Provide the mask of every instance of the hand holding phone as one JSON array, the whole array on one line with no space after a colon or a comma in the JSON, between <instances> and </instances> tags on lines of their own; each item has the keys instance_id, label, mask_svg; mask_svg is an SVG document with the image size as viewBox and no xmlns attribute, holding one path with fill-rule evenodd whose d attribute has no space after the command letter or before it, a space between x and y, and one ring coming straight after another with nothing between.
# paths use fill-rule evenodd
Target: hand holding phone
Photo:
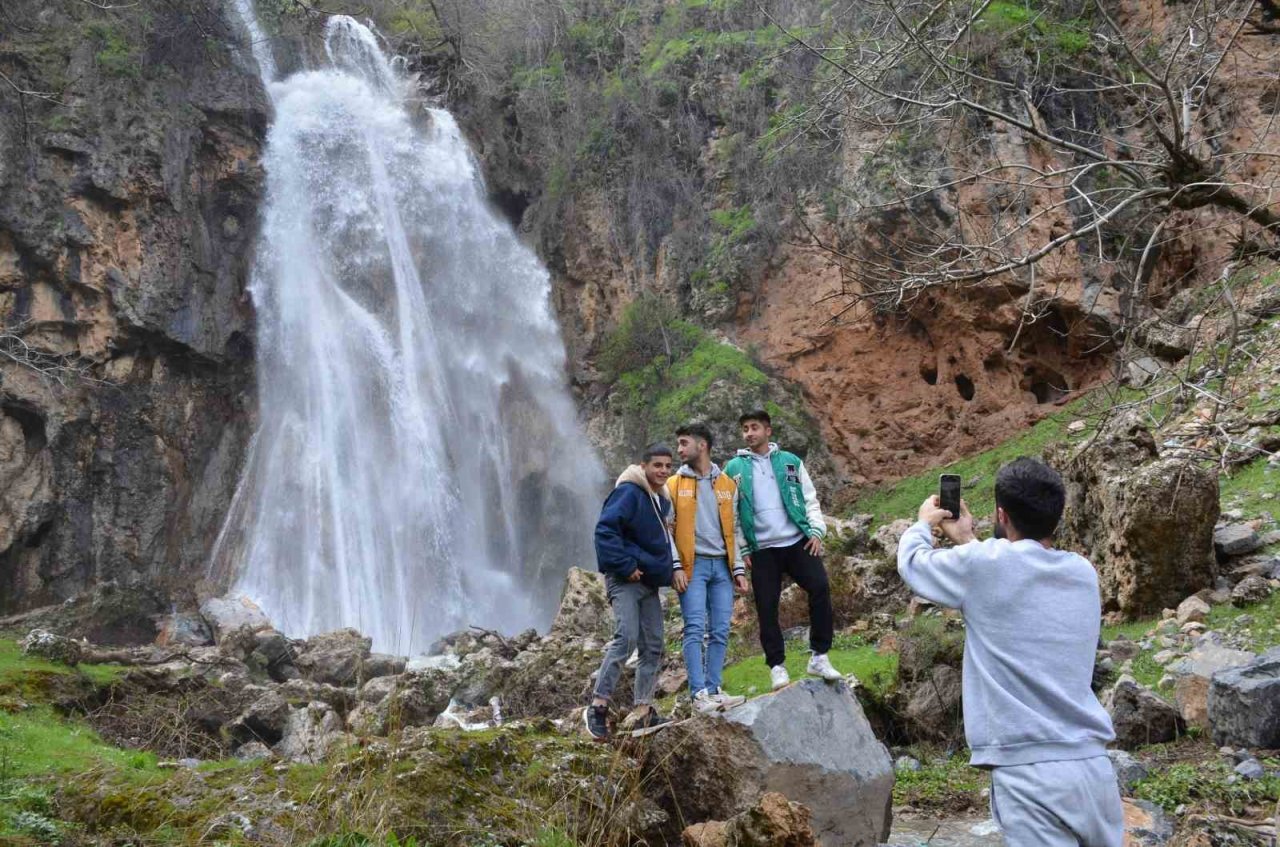
<instances>
[{"instance_id":1,"label":"hand holding phone","mask_svg":"<svg viewBox=\"0 0 1280 847\"><path fill-rule=\"evenodd\" d=\"M950 520L960 519L961 514L961 479L959 475L953 474L941 474L940 482L939 506L950 513Z\"/></svg>"}]
</instances>

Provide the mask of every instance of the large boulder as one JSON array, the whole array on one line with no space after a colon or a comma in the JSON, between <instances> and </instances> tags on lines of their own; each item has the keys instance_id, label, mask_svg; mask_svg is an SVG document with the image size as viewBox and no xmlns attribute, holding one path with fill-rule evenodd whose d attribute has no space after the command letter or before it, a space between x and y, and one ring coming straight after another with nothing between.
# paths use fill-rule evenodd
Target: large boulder
<instances>
[{"instance_id":1,"label":"large boulder","mask_svg":"<svg viewBox=\"0 0 1280 847\"><path fill-rule=\"evenodd\" d=\"M571 567L567 575L559 607L549 632L559 637L592 636L606 639L610 637L613 624L610 606L605 587L604 579L601 574Z\"/></svg>"},{"instance_id":2,"label":"large boulder","mask_svg":"<svg viewBox=\"0 0 1280 847\"><path fill-rule=\"evenodd\" d=\"M24 654L57 663L73 666L81 661L83 649L79 642L43 629L32 629L23 639L20 646Z\"/></svg>"},{"instance_id":3,"label":"large boulder","mask_svg":"<svg viewBox=\"0 0 1280 847\"><path fill-rule=\"evenodd\" d=\"M294 663L306 678L315 681L340 686L356 684L364 678L365 667L371 656L371 639L350 628L346 628L314 636L305 642Z\"/></svg>"},{"instance_id":4,"label":"large boulder","mask_svg":"<svg viewBox=\"0 0 1280 847\"><path fill-rule=\"evenodd\" d=\"M1230 558L1247 555L1256 551L1263 545L1261 539L1255 528L1251 524L1238 523L1225 525L1217 528L1214 533L1213 540L1215 553L1221 562Z\"/></svg>"},{"instance_id":5,"label":"large boulder","mask_svg":"<svg viewBox=\"0 0 1280 847\"><path fill-rule=\"evenodd\" d=\"M1176 708L1136 682L1132 677L1122 676L1108 695L1104 705L1112 720L1116 735L1115 745L1122 749L1131 750L1141 746L1174 740L1185 728L1181 716Z\"/></svg>"},{"instance_id":6,"label":"large boulder","mask_svg":"<svg viewBox=\"0 0 1280 847\"><path fill-rule=\"evenodd\" d=\"M267 690L256 700L247 707L243 713L227 725L227 732L234 741L242 743L257 741L270 745L279 742L284 734L291 710L289 703L282 694L275 690Z\"/></svg>"},{"instance_id":7,"label":"large boulder","mask_svg":"<svg viewBox=\"0 0 1280 847\"><path fill-rule=\"evenodd\" d=\"M249 598L242 596L230 596L226 597L206 599L200 606L201 615L212 631L215 641L220 644L226 636L244 627L253 632L272 628L271 624L265 613Z\"/></svg>"},{"instance_id":8,"label":"large boulder","mask_svg":"<svg viewBox=\"0 0 1280 847\"><path fill-rule=\"evenodd\" d=\"M447 707L456 681L450 672L439 668L435 668L412 673L374 678L362 687L359 694L359 703L348 717L348 727L358 735L385 735L398 728L413 726L430 726Z\"/></svg>"},{"instance_id":9,"label":"large boulder","mask_svg":"<svg viewBox=\"0 0 1280 847\"><path fill-rule=\"evenodd\" d=\"M1221 671L1212 676L1207 697L1207 713L1215 744L1254 748L1280 749L1280 648L1273 648L1246 665Z\"/></svg>"},{"instance_id":10,"label":"large boulder","mask_svg":"<svg viewBox=\"0 0 1280 847\"><path fill-rule=\"evenodd\" d=\"M1050 461L1061 471L1067 490L1066 508L1059 533L1060 544L1086 555L1098 570L1103 611L1132 616L1156 614L1179 603L1186 596L1213 584L1216 565L1213 553L1213 534L1219 511L1218 474L1186 460L1160 457L1151 433L1136 414L1121 415L1083 446L1061 448Z\"/></svg>"},{"instance_id":11,"label":"large boulder","mask_svg":"<svg viewBox=\"0 0 1280 847\"><path fill-rule=\"evenodd\" d=\"M1175 701L1181 715L1188 725L1204 728L1209 727L1207 701L1210 681L1216 672L1246 665L1255 658L1252 653L1227 647L1213 634L1206 634L1188 654L1168 667L1167 671L1175 680L1174 689Z\"/></svg>"},{"instance_id":12,"label":"large boulder","mask_svg":"<svg viewBox=\"0 0 1280 847\"><path fill-rule=\"evenodd\" d=\"M273 749L275 754L286 761L309 763L321 763L331 750L346 739L341 718L329 705L321 702L312 702L304 707L291 711L286 721L281 739Z\"/></svg>"},{"instance_id":13,"label":"large boulder","mask_svg":"<svg viewBox=\"0 0 1280 847\"><path fill-rule=\"evenodd\" d=\"M778 792L810 809L813 827L822 845L876 845L885 841L889 833L894 772L888 752L876 738L855 696L846 684L806 679L722 714L699 715L656 734L646 753L645 770L680 788L674 793L675 818L690 821L726 821L756 805L767 792Z\"/></svg>"}]
</instances>

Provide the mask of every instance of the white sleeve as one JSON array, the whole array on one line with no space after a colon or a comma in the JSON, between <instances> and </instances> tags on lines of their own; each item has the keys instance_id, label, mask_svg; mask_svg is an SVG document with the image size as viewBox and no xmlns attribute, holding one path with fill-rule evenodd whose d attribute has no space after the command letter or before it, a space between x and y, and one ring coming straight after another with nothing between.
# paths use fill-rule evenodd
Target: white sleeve
<instances>
[{"instance_id":1,"label":"white sleeve","mask_svg":"<svg viewBox=\"0 0 1280 847\"><path fill-rule=\"evenodd\" d=\"M951 548L934 548L931 527L926 522L918 521L902 536L898 546L898 573L915 594L937 604L958 609L962 608L971 571L971 557L981 544L977 541Z\"/></svg>"},{"instance_id":2,"label":"white sleeve","mask_svg":"<svg viewBox=\"0 0 1280 847\"><path fill-rule=\"evenodd\" d=\"M821 538L825 537L826 531L826 524L817 495L815 488L803 462L801 462L799 470L800 480L806 511L806 517L810 526L811 536Z\"/></svg>"},{"instance_id":3,"label":"white sleeve","mask_svg":"<svg viewBox=\"0 0 1280 847\"><path fill-rule=\"evenodd\" d=\"M734 518L734 548L735 552L732 570L734 575L745 575L745 563L743 558L746 547L746 541L741 528L741 522L738 516L738 487L735 485L734 494L733 512Z\"/></svg>"}]
</instances>

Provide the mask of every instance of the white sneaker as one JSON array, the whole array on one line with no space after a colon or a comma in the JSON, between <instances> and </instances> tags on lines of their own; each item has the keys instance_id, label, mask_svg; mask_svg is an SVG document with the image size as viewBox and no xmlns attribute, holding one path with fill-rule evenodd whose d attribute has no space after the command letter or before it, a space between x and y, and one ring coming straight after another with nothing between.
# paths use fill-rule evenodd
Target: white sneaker
<instances>
[{"instance_id":1,"label":"white sneaker","mask_svg":"<svg viewBox=\"0 0 1280 847\"><path fill-rule=\"evenodd\" d=\"M837 681L843 679L843 675L831 665L829 658L826 654L814 654L808 662L807 671L808 674L820 677L827 681Z\"/></svg>"},{"instance_id":2,"label":"white sneaker","mask_svg":"<svg viewBox=\"0 0 1280 847\"><path fill-rule=\"evenodd\" d=\"M624 666L629 669L634 669L638 667L639 663L639 658L638 649L635 649L625 662Z\"/></svg>"},{"instance_id":3,"label":"white sneaker","mask_svg":"<svg viewBox=\"0 0 1280 847\"><path fill-rule=\"evenodd\" d=\"M738 695L728 695L721 691L709 696L713 699L718 702L721 709L726 710L731 709L745 702L746 697Z\"/></svg>"},{"instance_id":4,"label":"white sneaker","mask_svg":"<svg viewBox=\"0 0 1280 847\"><path fill-rule=\"evenodd\" d=\"M717 699L706 689L702 689L693 696L692 701L694 709L705 714L714 712L720 710L721 705Z\"/></svg>"},{"instance_id":5,"label":"white sneaker","mask_svg":"<svg viewBox=\"0 0 1280 847\"><path fill-rule=\"evenodd\" d=\"M784 665L779 665L771 668L771 686L774 691L782 688L789 684L790 680L788 672Z\"/></svg>"}]
</instances>

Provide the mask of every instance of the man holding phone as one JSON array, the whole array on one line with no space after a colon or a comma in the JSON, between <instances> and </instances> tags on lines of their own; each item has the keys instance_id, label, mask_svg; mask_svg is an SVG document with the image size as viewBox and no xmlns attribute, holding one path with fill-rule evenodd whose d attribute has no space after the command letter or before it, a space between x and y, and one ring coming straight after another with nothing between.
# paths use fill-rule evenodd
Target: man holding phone
<instances>
[{"instance_id":1,"label":"man holding phone","mask_svg":"<svg viewBox=\"0 0 1280 847\"><path fill-rule=\"evenodd\" d=\"M991 810L1009 845L1072 845L1120 847L1123 840L1123 812L1116 777L1105 747L1115 737L1111 721L1092 691L1091 681L1101 622L1097 573L1085 558L1053 547L1053 536L1064 509L1065 491L1059 474L1036 459L1019 458L999 469L995 483L997 538L978 542L967 505L960 501L957 515L943 508L940 495L929 496L919 509L919 520L903 535L898 548L898 573L920 597L961 611L967 628L963 665L963 706L966 737L974 766L992 769ZM955 547L934 549L932 532L939 527Z\"/></svg>"},{"instance_id":2,"label":"man holding phone","mask_svg":"<svg viewBox=\"0 0 1280 847\"><path fill-rule=\"evenodd\" d=\"M592 737L602 741L608 739L608 703L629 653L638 648L638 662L633 689L634 704L647 707L638 725L641 730L655 729L669 721L658 714L652 703L664 648L663 617L659 588L672 585L672 541L667 527L672 511L665 485L674 467L671 449L656 443L645 449L639 464L629 466L617 479L615 487L604 503L594 534L598 568L605 575L606 591L616 619L615 634L607 646L597 678L591 703L583 711L584 722Z\"/></svg>"},{"instance_id":3,"label":"man holding phone","mask_svg":"<svg viewBox=\"0 0 1280 847\"><path fill-rule=\"evenodd\" d=\"M738 486L737 518L745 542L744 561L750 572L766 663L770 666L772 689L778 689L790 683L785 663L785 644L778 617L783 575L788 575L807 593L809 602L811 656L806 672L830 681L843 678L826 656L833 642L833 616L828 577L821 557L826 527L816 491L802 461L769 440L772 434L770 415L761 409L744 414L739 419L747 449L739 450L724 471Z\"/></svg>"}]
</instances>

